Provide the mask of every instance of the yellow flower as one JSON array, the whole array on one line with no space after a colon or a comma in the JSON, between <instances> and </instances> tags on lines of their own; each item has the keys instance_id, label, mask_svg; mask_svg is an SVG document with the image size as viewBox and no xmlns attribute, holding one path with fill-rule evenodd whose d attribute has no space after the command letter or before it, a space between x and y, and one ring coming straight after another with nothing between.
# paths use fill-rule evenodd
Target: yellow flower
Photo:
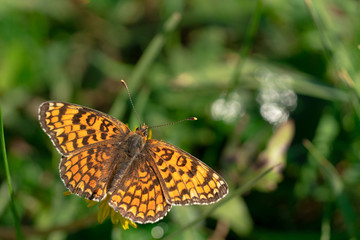
<instances>
[{"instance_id":1,"label":"yellow flower","mask_svg":"<svg viewBox=\"0 0 360 240\"><path fill-rule=\"evenodd\" d=\"M109 215L110 213L110 217L113 224L118 224L120 221L121 227L125 230L129 229L129 225L135 228L137 228L137 224L128 219L124 218L121 214L117 212L107 204L110 197L109 195L100 203L99 208L99 210L97 215L97 219L99 223L103 223ZM97 204L98 202L90 200L84 199L88 203L87 207L91 207ZM72 194L68 191L64 192L65 197L66 196Z\"/></svg>"},{"instance_id":2,"label":"yellow flower","mask_svg":"<svg viewBox=\"0 0 360 240\"><path fill-rule=\"evenodd\" d=\"M105 220L108 216L110 213L110 217L113 224L117 224L120 222L122 227L124 230L129 229L129 225L137 229L137 225L135 223L128 219L124 218L121 214L117 212L112 208L108 205L108 201L110 197L111 196L108 196L100 203L97 218L99 223L101 223L105 221ZM94 205L93 203L95 202L95 204L98 202L87 200L89 202L88 207L90 207Z\"/></svg>"}]
</instances>

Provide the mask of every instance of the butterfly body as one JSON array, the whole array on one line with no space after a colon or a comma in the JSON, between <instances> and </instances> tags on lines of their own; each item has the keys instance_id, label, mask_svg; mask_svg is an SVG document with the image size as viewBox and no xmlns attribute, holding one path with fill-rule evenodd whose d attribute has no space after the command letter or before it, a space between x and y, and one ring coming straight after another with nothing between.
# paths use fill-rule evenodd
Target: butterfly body
<instances>
[{"instance_id":1,"label":"butterfly body","mask_svg":"<svg viewBox=\"0 0 360 240\"><path fill-rule=\"evenodd\" d=\"M202 204L211 204L223 198L228 192L228 187L224 179L204 163L188 153L168 143L153 139L148 139L148 126L142 125L133 132L122 122L104 113L78 105L62 102L50 101L42 104L39 108L39 120L42 128L49 136L56 148L62 156L59 167L61 179L70 192L90 200L101 201L109 194L109 205L125 217L139 223L153 223L164 217L173 205Z\"/></svg>"},{"instance_id":2,"label":"butterfly body","mask_svg":"<svg viewBox=\"0 0 360 240\"><path fill-rule=\"evenodd\" d=\"M138 155L143 149L146 143L146 139L148 135L147 129L147 126L145 126L146 128L138 128L134 133L130 134L128 141L129 142L128 147L129 153L129 157L133 157Z\"/></svg>"}]
</instances>

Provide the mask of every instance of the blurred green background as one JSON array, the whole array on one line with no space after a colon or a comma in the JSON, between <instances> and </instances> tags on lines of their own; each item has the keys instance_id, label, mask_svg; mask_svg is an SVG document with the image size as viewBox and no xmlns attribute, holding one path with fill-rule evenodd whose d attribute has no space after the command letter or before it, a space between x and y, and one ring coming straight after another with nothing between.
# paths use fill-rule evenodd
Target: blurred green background
<instances>
[{"instance_id":1,"label":"blurred green background","mask_svg":"<svg viewBox=\"0 0 360 240\"><path fill-rule=\"evenodd\" d=\"M359 52L360 34L359 1L351 0L288 1L214 0L201 1L109 0L0 0L0 96L7 154L17 211L25 239L158 239L164 237L168 239L359 239L360 185L360 89ZM154 224L147 224L125 230L107 220L101 224L96 221L97 207L88 208L84 200L74 195L64 196L66 189L59 176L58 169L60 156L40 127L37 116L38 106L46 100L60 100L84 105L113 115L133 128L138 124L126 92L120 82L121 78L127 81L138 113L142 121L152 126L196 116L199 120L153 129L153 137L176 145L196 156L220 173L229 184L230 192L225 199L211 206L174 207L164 219ZM1 160L0 175L0 239L16 239L4 164ZM258 181L253 180L275 164L281 164Z\"/></svg>"}]
</instances>

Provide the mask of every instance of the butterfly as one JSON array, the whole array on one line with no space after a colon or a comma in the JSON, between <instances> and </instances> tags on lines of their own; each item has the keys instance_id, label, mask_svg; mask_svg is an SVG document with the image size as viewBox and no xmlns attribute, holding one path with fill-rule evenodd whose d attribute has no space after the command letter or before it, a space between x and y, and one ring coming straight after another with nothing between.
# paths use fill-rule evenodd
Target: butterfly
<instances>
[{"instance_id":1,"label":"butterfly","mask_svg":"<svg viewBox=\"0 0 360 240\"><path fill-rule=\"evenodd\" d=\"M50 138L55 147L62 156L59 167L61 179L70 192L89 200L102 201L108 196L108 204L124 217L138 223L153 223L163 218L173 205L204 204L213 204L228 194L228 185L222 177L200 160L179 148L163 141L148 138L149 128L144 124L132 131L123 123L117 119L99 111L78 105L64 102L48 101L41 104L39 108L39 119L41 127Z\"/></svg>"}]
</instances>

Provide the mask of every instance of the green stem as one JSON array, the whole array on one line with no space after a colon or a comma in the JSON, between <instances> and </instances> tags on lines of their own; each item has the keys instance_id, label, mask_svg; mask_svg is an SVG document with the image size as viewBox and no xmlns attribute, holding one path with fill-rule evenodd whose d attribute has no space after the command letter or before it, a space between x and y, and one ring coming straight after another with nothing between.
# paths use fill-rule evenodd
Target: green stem
<instances>
[{"instance_id":1,"label":"green stem","mask_svg":"<svg viewBox=\"0 0 360 240\"><path fill-rule=\"evenodd\" d=\"M262 0L258 0L256 6L255 11L250 22L250 24L247 31L245 36L244 43L240 50L240 56L237 61L235 67L234 71L231 78L231 83L229 88L227 94L233 91L238 86L241 72L241 70L252 46L253 40L254 37L258 29L260 19L262 12L262 7L263 5Z\"/></svg>"},{"instance_id":2,"label":"green stem","mask_svg":"<svg viewBox=\"0 0 360 240\"><path fill-rule=\"evenodd\" d=\"M344 219L345 224L347 227L348 233L351 239L358 239L359 235L356 225L357 219L356 220L355 210L352 206L345 192L343 183L340 177L335 168L323 155L309 140L304 140L304 145L309 152L313 157L315 163L318 167L324 177L329 184L336 201L337 205L341 211Z\"/></svg>"},{"instance_id":3,"label":"green stem","mask_svg":"<svg viewBox=\"0 0 360 240\"><path fill-rule=\"evenodd\" d=\"M4 163L6 178L7 180L10 197L10 201L11 211L14 219L14 223L17 237L17 239L24 239L20 224L19 218L16 209L15 205L14 196L11 180L9 168L7 158L5 145L5 141L3 127L3 122L2 118L1 105L0 107L0 133L1 141L0 141L2 156Z\"/></svg>"},{"instance_id":4,"label":"green stem","mask_svg":"<svg viewBox=\"0 0 360 240\"><path fill-rule=\"evenodd\" d=\"M330 222L331 216L331 210L332 212L331 205L333 204L329 203L326 203L324 206L324 210L321 227L321 233L320 240L330 240L331 238L331 226Z\"/></svg>"},{"instance_id":5,"label":"green stem","mask_svg":"<svg viewBox=\"0 0 360 240\"><path fill-rule=\"evenodd\" d=\"M149 44L136 65L131 74L127 82L130 89L135 89L140 83L140 82L157 56L164 45L165 41L166 35L171 32L177 27L179 22L181 18L181 13L173 13L169 18L164 24L163 31L155 36ZM109 112L109 114L115 117L121 118L125 111L125 103L124 99L128 96L124 94L118 94L116 99Z\"/></svg>"},{"instance_id":6,"label":"green stem","mask_svg":"<svg viewBox=\"0 0 360 240\"><path fill-rule=\"evenodd\" d=\"M350 98L355 101L350 101L353 107L355 113L360 120L360 105L359 101L360 93L360 89L356 86L348 73L347 69L342 68L339 63L333 56L334 48L342 47L341 43L336 44L336 41L325 33L325 28L322 23L319 17L316 13L313 5L312 0L304 0L308 10L319 32L321 44L322 44L324 53L326 59L334 68L336 72L339 79L344 82L345 86L350 90L349 93ZM346 75L343 74L345 71Z\"/></svg>"}]
</instances>

